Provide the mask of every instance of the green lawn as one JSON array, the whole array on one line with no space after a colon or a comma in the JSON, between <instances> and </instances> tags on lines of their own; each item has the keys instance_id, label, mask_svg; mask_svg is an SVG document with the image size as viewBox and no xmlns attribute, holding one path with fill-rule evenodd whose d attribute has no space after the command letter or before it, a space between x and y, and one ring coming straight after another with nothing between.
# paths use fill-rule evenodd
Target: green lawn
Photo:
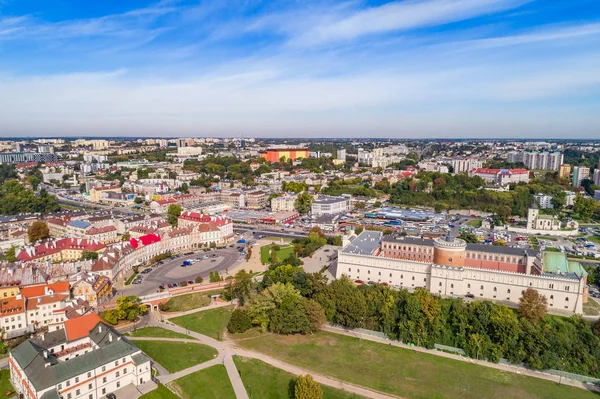
<instances>
[{"instance_id":1,"label":"green lawn","mask_svg":"<svg viewBox=\"0 0 600 399\"><path fill-rule=\"evenodd\" d=\"M471 220L466 223L469 226L477 228L481 227L482 223L482 221L480 220Z\"/></svg>"},{"instance_id":2,"label":"green lawn","mask_svg":"<svg viewBox=\"0 0 600 399\"><path fill-rule=\"evenodd\" d=\"M166 387L163 384L159 383L158 388L153 391L143 395L138 399L178 399L178 396L173 393Z\"/></svg>"},{"instance_id":3,"label":"green lawn","mask_svg":"<svg viewBox=\"0 0 600 399\"><path fill-rule=\"evenodd\" d=\"M283 398L294 399L293 390L296 376L287 372L269 365L259 360L235 356L234 361L248 393L252 397L268 399L281 399ZM363 397L337 389L322 385L323 393L323 399L362 399Z\"/></svg>"},{"instance_id":4,"label":"green lawn","mask_svg":"<svg viewBox=\"0 0 600 399\"><path fill-rule=\"evenodd\" d=\"M539 379L502 371L469 363L345 336L326 332L320 332L311 336L287 336L271 334L257 338L237 341L238 345L329 376L355 384L411 399L439 398L452 399L462 399L468 397L484 399L505 399L510 398L533 399L586 399L599 398L596 394L580 389L565 386Z\"/></svg>"},{"instance_id":5,"label":"green lawn","mask_svg":"<svg viewBox=\"0 0 600 399\"><path fill-rule=\"evenodd\" d=\"M597 303L592 297L588 297L588 302L583 304L583 313L586 315L596 316L600 315L600 304Z\"/></svg>"},{"instance_id":6,"label":"green lawn","mask_svg":"<svg viewBox=\"0 0 600 399\"><path fill-rule=\"evenodd\" d=\"M16 394L15 393L14 389L10 381L10 373L9 369L4 369L0 370L0 398L7 398L12 397ZM9 392L13 392L11 394L7 395L5 394Z\"/></svg>"},{"instance_id":7,"label":"green lawn","mask_svg":"<svg viewBox=\"0 0 600 399\"><path fill-rule=\"evenodd\" d=\"M221 339L230 317L233 307L234 306L227 306L203 311L191 314L170 319L171 322L195 332L217 339Z\"/></svg>"},{"instance_id":8,"label":"green lawn","mask_svg":"<svg viewBox=\"0 0 600 399\"><path fill-rule=\"evenodd\" d=\"M588 239L588 240L597 244L600 244L600 236L597 236L593 235L586 238Z\"/></svg>"},{"instance_id":9,"label":"green lawn","mask_svg":"<svg viewBox=\"0 0 600 399\"><path fill-rule=\"evenodd\" d=\"M185 399L236 399L235 393L232 386L224 366L219 364L193 373L178 379L172 383L175 390L180 393L181 397Z\"/></svg>"},{"instance_id":10,"label":"green lawn","mask_svg":"<svg viewBox=\"0 0 600 399\"><path fill-rule=\"evenodd\" d=\"M278 245L283 239L283 242L291 243L293 240L289 238L276 237L272 236L269 236L264 239L265 240L277 243Z\"/></svg>"},{"instance_id":11,"label":"green lawn","mask_svg":"<svg viewBox=\"0 0 600 399\"><path fill-rule=\"evenodd\" d=\"M135 345L142 349L145 353L171 373L176 372L207 361L212 359L217 355L217 351L213 348L205 345L194 343L173 342L165 341L139 341L134 341Z\"/></svg>"},{"instance_id":12,"label":"green lawn","mask_svg":"<svg viewBox=\"0 0 600 399\"><path fill-rule=\"evenodd\" d=\"M288 256L293 255L294 251L293 246L284 246L280 245L281 249L275 253L279 260L285 260ZM268 263L270 260L270 251L272 244L270 245L266 245L261 247L260 251L261 255L261 263Z\"/></svg>"},{"instance_id":13,"label":"green lawn","mask_svg":"<svg viewBox=\"0 0 600 399\"><path fill-rule=\"evenodd\" d=\"M181 312L195 309L207 306L211 303L211 295L221 294L223 290L214 290L210 291L200 292L178 296L170 298L168 302L164 305L166 306L165 312Z\"/></svg>"},{"instance_id":14,"label":"green lawn","mask_svg":"<svg viewBox=\"0 0 600 399\"><path fill-rule=\"evenodd\" d=\"M174 338L193 339L192 337L159 327L153 326L139 328L134 331L130 331L127 335L133 337L146 337L169 338Z\"/></svg>"}]
</instances>

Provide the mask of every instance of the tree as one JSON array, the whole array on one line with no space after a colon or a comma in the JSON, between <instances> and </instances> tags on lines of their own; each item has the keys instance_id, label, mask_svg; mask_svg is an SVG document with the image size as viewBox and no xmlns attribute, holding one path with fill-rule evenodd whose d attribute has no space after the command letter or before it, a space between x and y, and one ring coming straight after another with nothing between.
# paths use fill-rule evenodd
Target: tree
<instances>
[{"instance_id":1,"label":"tree","mask_svg":"<svg viewBox=\"0 0 600 399\"><path fill-rule=\"evenodd\" d=\"M458 238L462 239L468 243L478 243L477 235L476 237L475 234L467 232L464 232L460 234Z\"/></svg>"},{"instance_id":2,"label":"tree","mask_svg":"<svg viewBox=\"0 0 600 399\"><path fill-rule=\"evenodd\" d=\"M360 210L366 209L365 208L366 206L364 202L359 202L355 204L355 209Z\"/></svg>"},{"instance_id":3,"label":"tree","mask_svg":"<svg viewBox=\"0 0 600 399\"><path fill-rule=\"evenodd\" d=\"M10 245L12 246L4 252L4 256L1 259L8 262L15 262L17 261L16 254L16 248L14 245Z\"/></svg>"},{"instance_id":4,"label":"tree","mask_svg":"<svg viewBox=\"0 0 600 399\"><path fill-rule=\"evenodd\" d=\"M177 226L178 221L178 217L180 216L182 212L182 208L180 204L171 204L168 209L167 211L167 215L169 223L174 227Z\"/></svg>"},{"instance_id":5,"label":"tree","mask_svg":"<svg viewBox=\"0 0 600 399\"><path fill-rule=\"evenodd\" d=\"M89 260L94 260L98 259L98 253L93 251L85 250L83 250L81 255L80 260L84 261Z\"/></svg>"},{"instance_id":6,"label":"tree","mask_svg":"<svg viewBox=\"0 0 600 399\"><path fill-rule=\"evenodd\" d=\"M251 274L244 269L243 269L236 273L235 278L235 285L233 289L233 298L238 299L240 306L244 305L246 300L249 299L251 294L254 290L254 283Z\"/></svg>"},{"instance_id":7,"label":"tree","mask_svg":"<svg viewBox=\"0 0 600 399\"><path fill-rule=\"evenodd\" d=\"M187 183L183 183L179 188L179 191L185 194L189 193L189 187Z\"/></svg>"},{"instance_id":8,"label":"tree","mask_svg":"<svg viewBox=\"0 0 600 399\"><path fill-rule=\"evenodd\" d=\"M140 204L144 202L144 199L142 197L136 196L138 197L135 197L134 201L136 204Z\"/></svg>"},{"instance_id":9,"label":"tree","mask_svg":"<svg viewBox=\"0 0 600 399\"><path fill-rule=\"evenodd\" d=\"M551 200L551 203L555 211L561 211L565 205L566 203L566 194L563 190L553 196Z\"/></svg>"},{"instance_id":10,"label":"tree","mask_svg":"<svg viewBox=\"0 0 600 399\"><path fill-rule=\"evenodd\" d=\"M42 239L49 237L49 229L46 223L40 221L36 221L28 228L28 237L30 242L35 242Z\"/></svg>"},{"instance_id":11,"label":"tree","mask_svg":"<svg viewBox=\"0 0 600 399\"><path fill-rule=\"evenodd\" d=\"M247 311L242 309L235 309L232 313L227 328L230 333L242 333L246 331L252 327L251 321Z\"/></svg>"},{"instance_id":12,"label":"tree","mask_svg":"<svg viewBox=\"0 0 600 399\"><path fill-rule=\"evenodd\" d=\"M121 240L124 241L128 241L131 237L130 233L128 232L126 232L122 235Z\"/></svg>"},{"instance_id":13,"label":"tree","mask_svg":"<svg viewBox=\"0 0 600 399\"><path fill-rule=\"evenodd\" d=\"M301 375L297 378L295 383L294 388L295 399L323 399L323 392L321 386L313 378L310 374L305 375Z\"/></svg>"},{"instance_id":14,"label":"tree","mask_svg":"<svg viewBox=\"0 0 600 399\"><path fill-rule=\"evenodd\" d=\"M197 276L194 281L195 281L196 284L201 284L203 282L203 278L201 276Z\"/></svg>"},{"instance_id":15,"label":"tree","mask_svg":"<svg viewBox=\"0 0 600 399\"><path fill-rule=\"evenodd\" d=\"M296 201L296 209L297 207L299 213L305 214L309 212L311 209L313 198L311 194L305 191L299 194L298 195Z\"/></svg>"},{"instance_id":16,"label":"tree","mask_svg":"<svg viewBox=\"0 0 600 399\"><path fill-rule=\"evenodd\" d=\"M360 226L355 227L354 231L356 235L358 235L363 232L364 228L362 225L358 225Z\"/></svg>"},{"instance_id":17,"label":"tree","mask_svg":"<svg viewBox=\"0 0 600 399\"><path fill-rule=\"evenodd\" d=\"M147 312L146 306L141 303L141 299L137 296L131 295L117 298L116 310L119 312L119 320L125 320L132 321L136 319L139 315Z\"/></svg>"},{"instance_id":18,"label":"tree","mask_svg":"<svg viewBox=\"0 0 600 399\"><path fill-rule=\"evenodd\" d=\"M539 294L538 291L532 288L527 288L523 293L519 301L519 314L534 324L544 319L547 309L547 298L544 296Z\"/></svg>"},{"instance_id":19,"label":"tree","mask_svg":"<svg viewBox=\"0 0 600 399\"><path fill-rule=\"evenodd\" d=\"M377 201L372 205L376 208L380 208L382 207L382 203L379 201Z\"/></svg>"},{"instance_id":20,"label":"tree","mask_svg":"<svg viewBox=\"0 0 600 399\"><path fill-rule=\"evenodd\" d=\"M576 200L575 198L574 206L573 210L578 214L584 219L588 219L593 216L597 209L597 205L596 201L592 198L587 198L581 195L577 195Z\"/></svg>"}]
</instances>

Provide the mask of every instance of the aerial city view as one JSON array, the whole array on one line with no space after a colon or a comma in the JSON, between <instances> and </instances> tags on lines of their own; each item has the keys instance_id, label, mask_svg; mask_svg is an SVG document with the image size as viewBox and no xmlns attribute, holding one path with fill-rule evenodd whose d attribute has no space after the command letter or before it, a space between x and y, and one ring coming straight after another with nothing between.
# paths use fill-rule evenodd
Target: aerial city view
<instances>
[{"instance_id":1,"label":"aerial city view","mask_svg":"<svg viewBox=\"0 0 600 399\"><path fill-rule=\"evenodd\" d=\"M0 398L39 399L587 399L600 398L600 3L596 0L369 0L359 1L157 0L103 1L59 0L0 0Z\"/></svg>"}]
</instances>

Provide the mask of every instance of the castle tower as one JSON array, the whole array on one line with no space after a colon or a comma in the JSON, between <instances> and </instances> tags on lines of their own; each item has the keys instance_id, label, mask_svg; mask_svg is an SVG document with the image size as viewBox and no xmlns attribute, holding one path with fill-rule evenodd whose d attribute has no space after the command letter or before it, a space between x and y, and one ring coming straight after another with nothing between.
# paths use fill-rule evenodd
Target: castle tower
<instances>
[{"instance_id":1,"label":"castle tower","mask_svg":"<svg viewBox=\"0 0 600 399\"><path fill-rule=\"evenodd\" d=\"M465 241L458 238L454 238L450 233L446 237L440 238L434 240L434 253L433 262L438 265L458 267L464 267L465 265L466 249L467 245Z\"/></svg>"}]
</instances>

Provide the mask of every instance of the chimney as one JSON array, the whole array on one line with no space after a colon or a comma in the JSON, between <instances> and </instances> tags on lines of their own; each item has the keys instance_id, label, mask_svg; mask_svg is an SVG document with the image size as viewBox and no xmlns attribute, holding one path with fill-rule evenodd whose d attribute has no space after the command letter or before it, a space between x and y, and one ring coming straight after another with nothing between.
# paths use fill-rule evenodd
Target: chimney
<instances>
[{"instance_id":1,"label":"chimney","mask_svg":"<svg viewBox=\"0 0 600 399\"><path fill-rule=\"evenodd\" d=\"M102 326L100 323L98 331L100 333L102 333Z\"/></svg>"},{"instance_id":2,"label":"chimney","mask_svg":"<svg viewBox=\"0 0 600 399\"><path fill-rule=\"evenodd\" d=\"M47 295L49 294L49 288L50 287L46 286L44 288L44 294Z\"/></svg>"},{"instance_id":3,"label":"chimney","mask_svg":"<svg viewBox=\"0 0 600 399\"><path fill-rule=\"evenodd\" d=\"M109 342L111 342L112 344L113 338L112 333L109 333Z\"/></svg>"},{"instance_id":4,"label":"chimney","mask_svg":"<svg viewBox=\"0 0 600 399\"><path fill-rule=\"evenodd\" d=\"M44 358L47 359L48 357L48 351L46 350L44 350L43 353Z\"/></svg>"},{"instance_id":5,"label":"chimney","mask_svg":"<svg viewBox=\"0 0 600 399\"><path fill-rule=\"evenodd\" d=\"M44 341L45 341L45 334L41 334L41 340Z\"/></svg>"}]
</instances>

